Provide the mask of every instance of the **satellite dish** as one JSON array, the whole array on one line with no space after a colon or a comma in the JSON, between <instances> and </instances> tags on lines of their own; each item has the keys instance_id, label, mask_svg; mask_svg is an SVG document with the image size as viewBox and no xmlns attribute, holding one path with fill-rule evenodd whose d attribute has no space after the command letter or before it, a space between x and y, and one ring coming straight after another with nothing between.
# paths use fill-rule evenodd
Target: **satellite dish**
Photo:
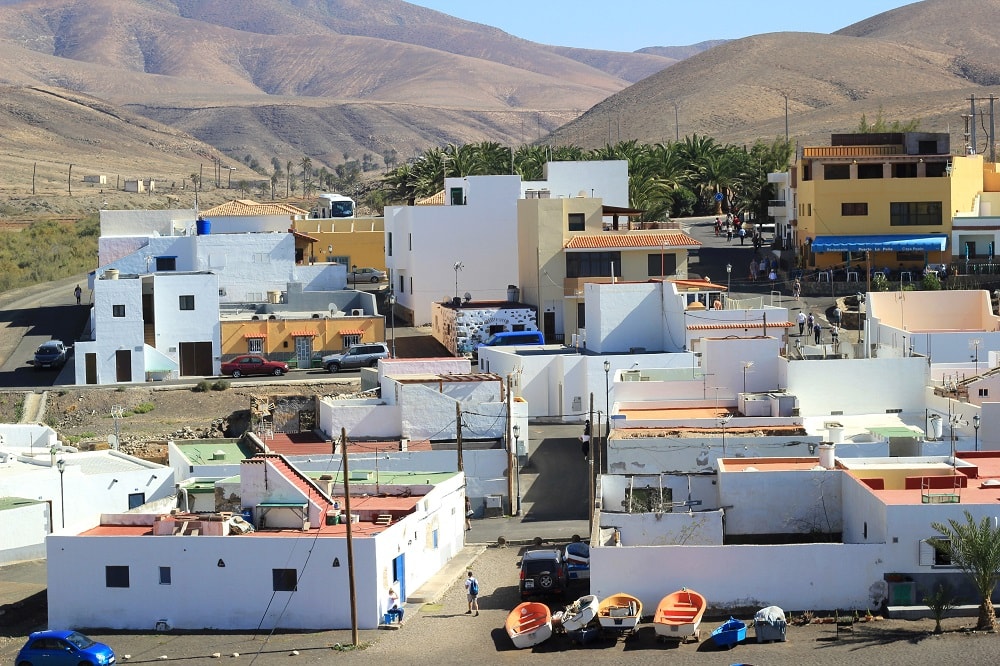
<instances>
[{"instance_id":1,"label":"satellite dish","mask_svg":"<svg viewBox=\"0 0 1000 666\"><path fill-rule=\"evenodd\" d=\"M336 304L331 302L330 304L329 302L327 308L331 315L337 312L338 308Z\"/></svg>"},{"instance_id":2,"label":"satellite dish","mask_svg":"<svg viewBox=\"0 0 1000 666\"><path fill-rule=\"evenodd\" d=\"M584 190L580 190L577 195L578 198L586 198L588 193Z\"/></svg>"},{"instance_id":3,"label":"satellite dish","mask_svg":"<svg viewBox=\"0 0 1000 666\"><path fill-rule=\"evenodd\" d=\"M471 301L472 300L472 296L469 292L465 292L463 296L465 302L467 303Z\"/></svg>"}]
</instances>

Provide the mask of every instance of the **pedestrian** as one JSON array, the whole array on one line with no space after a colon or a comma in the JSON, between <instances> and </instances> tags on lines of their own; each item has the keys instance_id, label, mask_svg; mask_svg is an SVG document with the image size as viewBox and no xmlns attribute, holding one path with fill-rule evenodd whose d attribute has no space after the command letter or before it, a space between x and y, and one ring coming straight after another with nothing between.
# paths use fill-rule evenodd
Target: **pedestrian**
<instances>
[{"instance_id":1,"label":"pedestrian","mask_svg":"<svg viewBox=\"0 0 1000 666\"><path fill-rule=\"evenodd\" d=\"M742 246L744 243L745 236L746 234L745 229L741 228L740 226L739 233L740 245Z\"/></svg>"},{"instance_id":2,"label":"pedestrian","mask_svg":"<svg viewBox=\"0 0 1000 666\"><path fill-rule=\"evenodd\" d=\"M800 311L797 316L797 321L799 329L799 335L800 337L804 335L804 328L807 320L806 316L804 312Z\"/></svg>"},{"instance_id":3,"label":"pedestrian","mask_svg":"<svg viewBox=\"0 0 1000 666\"><path fill-rule=\"evenodd\" d=\"M837 324L833 324L830 331L832 342L835 347L839 342L839 329Z\"/></svg>"},{"instance_id":4,"label":"pedestrian","mask_svg":"<svg viewBox=\"0 0 1000 666\"><path fill-rule=\"evenodd\" d=\"M387 608L385 616L388 621L386 624L390 624L394 621L401 624L405 610L399 605L398 595L394 588L390 587L388 594Z\"/></svg>"},{"instance_id":5,"label":"pedestrian","mask_svg":"<svg viewBox=\"0 0 1000 666\"><path fill-rule=\"evenodd\" d=\"M74 293L76 300L76 304L80 306L81 302L82 290L79 284L74 288Z\"/></svg>"},{"instance_id":6,"label":"pedestrian","mask_svg":"<svg viewBox=\"0 0 1000 666\"><path fill-rule=\"evenodd\" d=\"M749 264L749 268L750 278L751 281L756 281L757 277L757 261L752 259Z\"/></svg>"},{"instance_id":7,"label":"pedestrian","mask_svg":"<svg viewBox=\"0 0 1000 666\"><path fill-rule=\"evenodd\" d=\"M813 329L815 340L815 344L820 344L821 338L821 326L817 320L813 325Z\"/></svg>"},{"instance_id":8,"label":"pedestrian","mask_svg":"<svg viewBox=\"0 0 1000 666\"><path fill-rule=\"evenodd\" d=\"M839 326L841 322L841 318L842 312L839 307L840 306L835 306L831 314L831 322L837 326Z\"/></svg>"},{"instance_id":9,"label":"pedestrian","mask_svg":"<svg viewBox=\"0 0 1000 666\"><path fill-rule=\"evenodd\" d=\"M792 292L793 296L796 300L800 299L801 291L801 283L799 278L795 278L793 282Z\"/></svg>"},{"instance_id":10,"label":"pedestrian","mask_svg":"<svg viewBox=\"0 0 1000 666\"><path fill-rule=\"evenodd\" d=\"M720 236L722 226L721 221L719 217L718 216L715 220L714 227L715 235L716 237Z\"/></svg>"},{"instance_id":11,"label":"pedestrian","mask_svg":"<svg viewBox=\"0 0 1000 666\"><path fill-rule=\"evenodd\" d=\"M759 261L758 268L758 274L762 276L762 278L767 275L768 269L767 271L768 265L766 259L762 256Z\"/></svg>"},{"instance_id":12,"label":"pedestrian","mask_svg":"<svg viewBox=\"0 0 1000 666\"><path fill-rule=\"evenodd\" d=\"M815 322L815 318L813 314L813 313L810 312L807 318L807 329L812 330Z\"/></svg>"},{"instance_id":13,"label":"pedestrian","mask_svg":"<svg viewBox=\"0 0 1000 666\"><path fill-rule=\"evenodd\" d=\"M467 531L471 530L471 517L475 514L471 504L471 500L467 496L465 499L466 518L465 525L466 532Z\"/></svg>"},{"instance_id":14,"label":"pedestrian","mask_svg":"<svg viewBox=\"0 0 1000 666\"><path fill-rule=\"evenodd\" d=\"M731 226L727 224L726 227L726 232L727 242L731 242L733 237L732 227Z\"/></svg>"},{"instance_id":15,"label":"pedestrian","mask_svg":"<svg viewBox=\"0 0 1000 666\"><path fill-rule=\"evenodd\" d=\"M775 289L777 277L777 273L773 267L768 274L768 278L770 282L772 291Z\"/></svg>"},{"instance_id":16,"label":"pedestrian","mask_svg":"<svg viewBox=\"0 0 1000 666\"><path fill-rule=\"evenodd\" d=\"M478 596L479 594L479 584L472 571L469 570L464 584L467 592L468 609L465 614L473 614L473 610L476 617L479 616Z\"/></svg>"},{"instance_id":17,"label":"pedestrian","mask_svg":"<svg viewBox=\"0 0 1000 666\"><path fill-rule=\"evenodd\" d=\"M589 459L589 444L591 437L591 422L589 419L585 421L584 428L584 432L580 439L582 442L582 450L585 460Z\"/></svg>"}]
</instances>

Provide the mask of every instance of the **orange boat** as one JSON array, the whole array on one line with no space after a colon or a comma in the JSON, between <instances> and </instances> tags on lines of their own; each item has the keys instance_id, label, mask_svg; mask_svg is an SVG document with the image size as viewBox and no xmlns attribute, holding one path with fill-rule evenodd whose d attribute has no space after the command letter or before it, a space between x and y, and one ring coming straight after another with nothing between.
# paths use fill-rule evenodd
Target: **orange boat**
<instances>
[{"instance_id":1,"label":"orange boat","mask_svg":"<svg viewBox=\"0 0 1000 666\"><path fill-rule=\"evenodd\" d=\"M553 631L550 610L546 604L538 602L526 602L519 605L509 613L505 626L508 634L517 649L522 649L535 646L551 637Z\"/></svg>"},{"instance_id":2,"label":"orange boat","mask_svg":"<svg viewBox=\"0 0 1000 666\"><path fill-rule=\"evenodd\" d=\"M660 601L653 619L654 627L658 639L668 639L685 640L690 637L700 638L699 629L701 621L707 605L704 596L692 590L684 588L670 594Z\"/></svg>"}]
</instances>

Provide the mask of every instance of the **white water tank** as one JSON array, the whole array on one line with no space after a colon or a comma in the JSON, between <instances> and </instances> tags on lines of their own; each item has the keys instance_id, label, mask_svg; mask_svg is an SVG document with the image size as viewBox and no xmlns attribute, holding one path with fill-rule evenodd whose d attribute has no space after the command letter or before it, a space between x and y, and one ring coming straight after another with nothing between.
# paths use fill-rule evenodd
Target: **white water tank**
<instances>
[{"instance_id":1,"label":"white water tank","mask_svg":"<svg viewBox=\"0 0 1000 666\"><path fill-rule=\"evenodd\" d=\"M831 470L835 468L835 445L832 443L822 443L818 445L819 457L819 463L824 469Z\"/></svg>"},{"instance_id":2,"label":"white water tank","mask_svg":"<svg viewBox=\"0 0 1000 666\"><path fill-rule=\"evenodd\" d=\"M841 443L843 439L844 426L838 422L825 422L824 427L828 430L829 441L834 444Z\"/></svg>"}]
</instances>

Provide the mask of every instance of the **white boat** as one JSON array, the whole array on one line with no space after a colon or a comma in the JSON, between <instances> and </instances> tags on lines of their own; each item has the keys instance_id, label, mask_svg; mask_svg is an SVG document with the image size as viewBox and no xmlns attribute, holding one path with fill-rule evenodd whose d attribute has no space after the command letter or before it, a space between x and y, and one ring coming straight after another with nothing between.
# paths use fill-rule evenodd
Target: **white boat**
<instances>
[{"instance_id":1,"label":"white boat","mask_svg":"<svg viewBox=\"0 0 1000 666\"><path fill-rule=\"evenodd\" d=\"M541 643L550 638L553 632L550 610L544 603L536 602L526 602L519 605L509 613L506 622L506 630L516 648L521 649L532 647Z\"/></svg>"},{"instance_id":2,"label":"white boat","mask_svg":"<svg viewBox=\"0 0 1000 666\"><path fill-rule=\"evenodd\" d=\"M562 625L566 631L573 631L582 629L592 622L596 616L599 605L599 601L595 595L587 595L578 599L571 605L566 608L562 616Z\"/></svg>"},{"instance_id":3,"label":"white boat","mask_svg":"<svg viewBox=\"0 0 1000 666\"><path fill-rule=\"evenodd\" d=\"M602 600L599 605L598 618L601 627L606 630L615 630L623 633L635 629L641 620L642 612L642 605L640 599L625 593L617 593Z\"/></svg>"}]
</instances>

